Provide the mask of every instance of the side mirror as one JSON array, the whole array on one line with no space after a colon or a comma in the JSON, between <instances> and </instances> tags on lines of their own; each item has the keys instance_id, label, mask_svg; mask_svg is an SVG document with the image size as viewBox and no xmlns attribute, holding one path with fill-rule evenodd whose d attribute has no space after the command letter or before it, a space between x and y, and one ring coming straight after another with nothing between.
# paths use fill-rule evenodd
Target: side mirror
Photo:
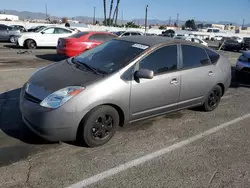
<instances>
[{"instance_id":1,"label":"side mirror","mask_svg":"<svg viewBox=\"0 0 250 188\"><path fill-rule=\"evenodd\" d=\"M141 69L137 71L136 71L134 75L135 75L136 79L137 78L152 79L154 75L154 72L150 70L146 69Z\"/></svg>"},{"instance_id":2,"label":"side mirror","mask_svg":"<svg viewBox=\"0 0 250 188\"><path fill-rule=\"evenodd\" d=\"M42 30L41 34L45 34L44 30L43 32Z\"/></svg>"}]
</instances>

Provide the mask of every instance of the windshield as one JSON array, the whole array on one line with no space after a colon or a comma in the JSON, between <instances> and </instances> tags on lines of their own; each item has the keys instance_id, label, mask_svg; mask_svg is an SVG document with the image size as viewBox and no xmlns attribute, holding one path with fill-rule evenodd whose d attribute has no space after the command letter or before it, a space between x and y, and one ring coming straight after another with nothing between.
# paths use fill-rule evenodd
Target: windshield
<instances>
[{"instance_id":1,"label":"windshield","mask_svg":"<svg viewBox=\"0 0 250 188\"><path fill-rule=\"evenodd\" d=\"M39 32L45 28L45 26L39 26L34 28L34 32Z\"/></svg>"},{"instance_id":2,"label":"windshield","mask_svg":"<svg viewBox=\"0 0 250 188\"><path fill-rule=\"evenodd\" d=\"M74 63L79 62L87 65L102 73L106 74L110 74L118 70L123 67L138 55L148 48L149 47L141 44L136 44L132 42L125 41L119 40L111 40L90 50L87 51L76 57L71 61Z\"/></svg>"},{"instance_id":3,"label":"windshield","mask_svg":"<svg viewBox=\"0 0 250 188\"><path fill-rule=\"evenodd\" d=\"M113 32L114 34L118 36L124 33L126 31L121 31L117 32Z\"/></svg>"}]
</instances>

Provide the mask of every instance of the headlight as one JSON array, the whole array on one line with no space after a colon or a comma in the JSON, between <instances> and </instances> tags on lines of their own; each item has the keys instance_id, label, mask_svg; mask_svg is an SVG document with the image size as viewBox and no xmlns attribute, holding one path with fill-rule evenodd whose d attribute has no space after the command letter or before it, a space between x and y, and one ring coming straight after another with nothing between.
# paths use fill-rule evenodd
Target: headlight
<instances>
[{"instance_id":1,"label":"headlight","mask_svg":"<svg viewBox=\"0 0 250 188\"><path fill-rule=\"evenodd\" d=\"M59 107L62 106L62 105L73 97L75 96L85 89L84 87L76 86L70 86L57 91L51 94L44 99L40 104L42 106L48 108L52 108L54 109Z\"/></svg>"},{"instance_id":2,"label":"headlight","mask_svg":"<svg viewBox=\"0 0 250 188\"><path fill-rule=\"evenodd\" d=\"M242 54L239 58L239 61L248 62L248 58L247 58L243 55Z\"/></svg>"}]
</instances>

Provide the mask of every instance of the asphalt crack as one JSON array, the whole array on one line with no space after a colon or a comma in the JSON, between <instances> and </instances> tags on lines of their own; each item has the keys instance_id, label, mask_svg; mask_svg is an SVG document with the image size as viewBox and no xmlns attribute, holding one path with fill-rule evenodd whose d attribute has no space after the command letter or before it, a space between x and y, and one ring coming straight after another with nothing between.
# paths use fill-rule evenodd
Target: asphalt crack
<instances>
[{"instance_id":1,"label":"asphalt crack","mask_svg":"<svg viewBox=\"0 0 250 188\"><path fill-rule=\"evenodd\" d=\"M27 187L30 187L29 182L31 171L32 167L31 160L28 160L29 167L28 170L26 179L25 183Z\"/></svg>"}]
</instances>

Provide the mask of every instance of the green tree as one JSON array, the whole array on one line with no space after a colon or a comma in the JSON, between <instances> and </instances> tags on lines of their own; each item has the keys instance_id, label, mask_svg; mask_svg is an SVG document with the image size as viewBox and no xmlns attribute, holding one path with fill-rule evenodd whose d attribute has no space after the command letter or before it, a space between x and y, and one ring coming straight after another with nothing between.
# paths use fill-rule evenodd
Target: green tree
<instances>
[{"instance_id":1,"label":"green tree","mask_svg":"<svg viewBox=\"0 0 250 188\"><path fill-rule=\"evenodd\" d=\"M185 27L186 27L194 29L196 28L195 22L192 18L192 20L187 20L185 23Z\"/></svg>"},{"instance_id":2,"label":"green tree","mask_svg":"<svg viewBox=\"0 0 250 188\"><path fill-rule=\"evenodd\" d=\"M166 26L164 25L162 25L158 27L160 28L158 29L162 30L166 30Z\"/></svg>"},{"instance_id":3,"label":"green tree","mask_svg":"<svg viewBox=\"0 0 250 188\"><path fill-rule=\"evenodd\" d=\"M133 22L127 22L125 26L128 28L138 28L140 27Z\"/></svg>"}]
</instances>

